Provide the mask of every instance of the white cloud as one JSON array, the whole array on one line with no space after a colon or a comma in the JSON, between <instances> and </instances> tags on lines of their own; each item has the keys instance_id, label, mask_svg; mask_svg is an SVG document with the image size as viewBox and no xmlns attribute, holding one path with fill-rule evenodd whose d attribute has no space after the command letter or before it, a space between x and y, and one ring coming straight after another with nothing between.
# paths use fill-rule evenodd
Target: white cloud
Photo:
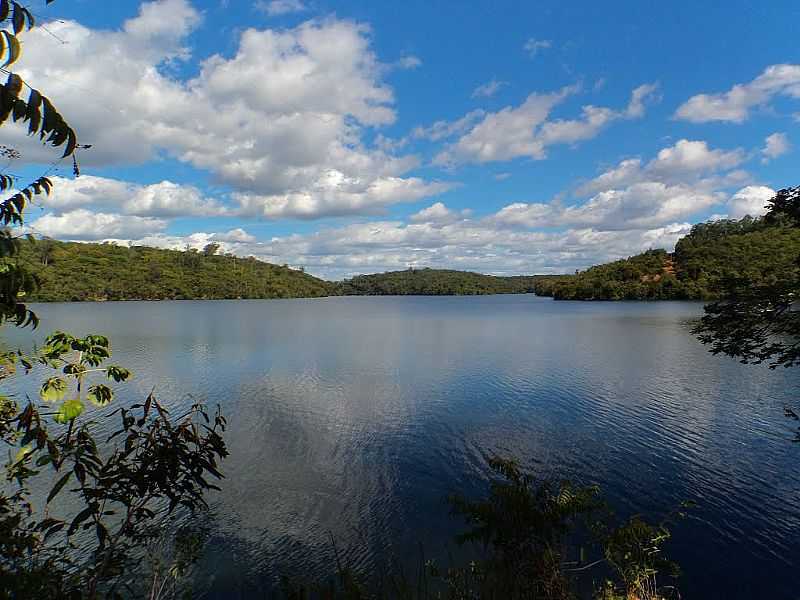
<instances>
[{"instance_id":1,"label":"white cloud","mask_svg":"<svg viewBox=\"0 0 800 600\"><path fill-rule=\"evenodd\" d=\"M703 94L695 95L677 109L675 114L676 118L697 123L713 121L723 121L741 123L748 119L751 109L767 105L777 96L788 96L795 99L800 99L800 65L790 64L780 64L767 67L764 72L749 83L735 85L727 92L715 94Z\"/></svg>"},{"instance_id":2,"label":"white cloud","mask_svg":"<svg viewBox=\"0 0 800 600\"><path fill-rule=\"evenodd\" d=\"M533 229L567 227L576 228L589 228L600 231L630 231L656 228L687 219L724 201L725 194L698 187L683 185L669 185L658 182L641 182L619 189L602 191L585 202L566 207L557 202L543 203L531 203L517 202L504 207L493 216L492 220L501 226Z\"/></svg>"},{"instance_id":3,"label":"white cloud","mask_svg":"<svg viewBox=\"0 0 800 600\"><path fill-rule=\"evenodd\" d=\"M84 175L75 179L52 177L54 188L51 196L37 198L37 202L50 209L61 212L83 207L88 207L131 215L157 217L206 216L219 216L231 211L215 200L204 197L197 188L165 181L149 185L140 185L119 180L88 175Z\"/></svg>"},{"instance_id":4,"label":"white cloud","mask_svg":"<svg viewBox=\"0 0 800 600\"><path fill-rule=\"evenodd\" d=\"M443 120L438 121L427 127L418 126L411 132L411 137L417 139L426 139L430 141L440 141L458 135L462 134L472 127L487 114L483 109L476 109L468 113L456 121L450 122Z\"/></svg>"},{"instance_id":5,"label":"white cloud","mask_svg":"<svg viewBox=\"0 0 800 600\"><path fill-rule=\"evenodd\" d=\"M770 135L765 138L765 146L760 150L763 156L762 163L766 163L787 153L791 150L791 145L785 133L779 133L777 132Z\"/></svg>"},{"instance_id":6,"label":"white cloud","mask_svg":"<svg viewBox=\"0 0 800 600\"><path fill-rule=\"evenodd\" d=\"M739 149L728 151L716 149L710 149L706 141L693 141L681 139L672 146L662 149L654 160L647 165L646 171L648 175L662 176L668 178L728 169L738 166L745 160L744 152Z\"/></svg>"},{"instance_id":7,"label":"white cloud","mask_svg":"<svg viewBox=\"0 0 800 600\"><path fill-rule=\"evenodd\" d=\"M506 226L530 228L552 227L555 223L555 219L556 207L549 203L529 203L517 202L506 206L499 210L493 217L498 224Z\"/></svg>"},{"instance_id":8,"label":"white cloud","mask_svg":"<svg viewBox=\"0 0 800 600\"><path fill-rule=\"evenodd\" d=\"M712 192L703 188L684 185L670 185L659 182L643 182L634 184L624 189L603 191L590 199L586 204L565 209L559 217L559 222L584 227L590 226L607 230L627 230L653 228L669 223L687 219L693 215L700 213L723 201L726 196L719 192Z\"/></svg>"},{"instance_id":9,"label":"white cloud","mask_svg":"<svg viewBox=\"0 0 800 600\"><path fill-rule=\"evenodd\" d=\"M164 230L167 224L164 220L147 217L141 217L89 211L85 209L77 209L57 215L47 213L29 224L31 230L40 235L49 237L72 240L101 240L111 238L133 238Z\"/></svg>"},{"instance_id":10,"label":"white cloud","mask_svg":"<svg viewBox=\"0 0 800 600\"><path fill-rule=\"evenodd\" d=\"M534 58L542 50L548 49L552 46L552 42L549 40L538 40L534 38L529 38L523 46L523 50L530 56L528 57Z\"/></svg>"},{"instance_id":11,"label":"white cloud","mask_svg":"<svg viewBox=\"0 0 800 600\"><path fill-rule=\"evenodd\" d=\"M473 92L471 96L473 98L488 98L493 96L503 87L508 84L507 82L494 79L477 87Z\"/></svg>"},{"instance_id":12,"label":"white cloud","mask_svg":"<svg viewBox=\"0 0 800 600\"><path fill-rule=\"evenodd\" d=\"M246 216L273 219L285 218L312 219L323 217L364 214L379 214L386 206L402 202L408 202L439 194L451 189L451 184L440 182L427 182L418 178L408 178L386 177L376 181L366 182L345 179L340 172L330 172L326 181L321 181L317 188L308 191L271 195L262 195L235 193L234 198L240 206L240 214Z\"/></svg>"},{"instance_id":13,"label":"white cloud","mask_svg":"<svg viewBox=\"0 0 800 600\"><path fill-rule=\"evenodd\" d=\"M555 93L541 95L533 93L518 107L507 106L498 112L485 114L481 120L456 142L436 157L435 161L438 165L459 162L485 162L507 160L521 156L528 156L532 158L544 158L545 152L544 144L536 135L537 128L545 122L551 110L577 89L573 87L569 87Z\"/></svg>"},{"instance_id":14,"label":"white cloud","mask_svg":"<svg viewBox=\"0 0 800 600\"><path fill-rule=\"evenodd\" d=\"M426 208L421 210L410 217L410 221L415 223L444 224L451 223L467 217L472 213L467 209L459 211L450 210L443 202L437 202Z\"/></svg>"},{"instance_id":15,"label":"white cloud","mask_svg":"<svg viewBox=\"0 0 800 600\"><path fill-rule=\"evenodd\" d=\"M255 242L258 239L241 228L237 228L227 232L214 234L211 236L214 240L222 242L249 243Z\"/></svg>"},{"instance_id":16,"label":"white cloud","mask_svg":"<svg viewBox=\"0 0 800 600\"><path fill-rule=\"evenodd\" d=\"M742 149L729 150L711 149L705 141L680 139L672 146L660 150L655 158L644 165L639 157L621 161L617 167L603 173L594 179L580 186L577 190L577 194L591 194L642 182L651 181L670 183L690 182L708 174L731 169L743 163L747 157Z\"/></svg>"},{"instance_id":17,"label":"white cloud","mask_svg":"<svg viewBox=\"0 0 800 600\"><path fill-rule=\"evenodd\" d=\"M273 0L269 1L263 0L259 0L255 3L255 7L270 16L278 16L293 13L305 11L307 8L304 3L299 0Z\"/></svg>"},{"instance_id":18,"label":"white cloud","mask_svg":"<svg viewBox=\"0 0 800 600\"><path fill-rule=\"evenodd\" d=\"M551 111L564 100L578 91L578 86L566 87L557 92L548 94L530 94L522 104L516 107L508 106L497 112L486 114L459 139L445 148L434 160L435 165L453 165L466 162L481 163L509 160L520 157L526 157L536 160L546 159L546 151L549 146L557 144L572 144L595 137L605 127L615 120L642 117L645 101L653 96L657 88L654 83L637 87L632 93L630 103L625 109L619 110L588 105L583 107L581 118L548 120Z\"/></svg>"},{"instance_id":19,"label":"white cloud","mask_svg":"<svg viewBox=\"0 0 800 600\"><path fill-rule=\"evenodd\" d=\"M401 58L395 63L399 68L409 70L416 69L422 65L422 60L418 57L414 55L406 55Z\"/></svg>"},{"instance_id":20,"label":"white cloud","mask_svg":"<svg viewBox=\"0 0 800 600\"><path fill-rule=\"evenodd\" d=\"M92 30L70 20L48 23L48 30L68 43L62 45L48 33L36 28L27 34L30 42L19 64L21 72L34 85L41 83L84 141L94 147L80 156L84 166L142 163L165 154L207 172L242 196L305 197L318 194L333 172L364 189L409 189L410 197L394 194L397 201L415 200L421 183L404 175L419 163L415 156L396 156L388 149L377 149L364 142L366 131L395 121L394 92L382 79L387 70L372 50L368 26L333 18L306 22L292 29L242 31L233 57L215 55L201 62L199 74L188 82L169 76L171 62L189 57L185 38L200 22L200 14L185 0L162 0L143 4L139 15L117 31ZM53 155L27 137L22 126L8 127L11 143L20 147L27 159L52 162ZM350 211L353 202L337 188L322 190L326 207L338 197L344 202L340 212ZM368 214L377 208L368 204L371 196L366 194L362 206ZM413 57L406 57L406 66L412 66Z\"/></svg>"},{"instance_id":21,"label":"white cloud","mask_svg":"<svg viewBox=\"0 0 800 600\"><path fill-rule=\"evenodd\" d=\"M560 201L527 203L519 202L507 205L491 218L501 226L523 228L550 228L557 227L588 228L604 231L652 229L691 219L724 202L727 196L723 189L749 180L749 174L735 169L747 158L743 150L737 149L728 151L710 148L705 141L678 140L674 145L662 149L646 164L639 158L625 159L616 167L579 187L576 194L591 196L586 200L566 207Z\"/></svg>"},{"instance_id":22,"label":"white cloud","mask_svg":"<svg viewBox=\"0 0 800 600\"><path fill-rule=\"evenodd\" d=\"M625 114L626 118L640 118L644 116L646 108L646 104L651 101L656 101L660 98L657 97L659 86L656 82L651 84L643 84L633 90L630 101L626 109Z\"/></svg>"},{"instance_id":23,"label":"white cloud","mask_svg":"<svg viewBox=\"0 0 800 600\"><path fill-rule=\"evenodd\" d=\"M326 229L306 235L291 235L253 244L239 244L234 251L241 255L253 255L271 262L305 266L308 271L328 278L341 278L360 273L420 267L454 268L501 274L569 272L598 263L631 255L653 247L672 248L677 240L688 231L690 224L678 223L651 229L632 231L602 231L591 229L572 229L558 232L516 231L496 226L492 221L463 218L449 222L422 221L411 223L388 221L352 224L343 227Z\"/></svg>"},{"instance_id":24,"label":"white cloud","mask_svg":"<svg viewBox=\"0 0 800 600\"><path fill-rule=\"evenodd\" d=\"M755 217L764 215L767 211L766 207L769 200L775 196L775 190L765 186L747 186L734 194L728 202L728 218L739 219L747 215Z\"/></svg>"},{"instance_id":25,"label":"white cloud","mask_svg":"<svg viewBox=\"0 0 800 600\"><path fill-rule=\"evenodd\" d=\"M411 221L418 222L429 222L445 220L451 220L453 215L452 211L445 206L442 202L437 202L432 205L411 216Z\"/></svg>"},{"instance_id":26,"label":"white cloud","mask_svg":"<svg viewBox=\"0 0 800 600\"><path fill-rule=\"evenodd\" d=\"M623 186L641 180L642 176L642 161L638 158L632 158L621 161L616 167L604 172L595 178L583 184L577 188L576 193L580 195L590 194Z\"/></svg>"}]
</instances>

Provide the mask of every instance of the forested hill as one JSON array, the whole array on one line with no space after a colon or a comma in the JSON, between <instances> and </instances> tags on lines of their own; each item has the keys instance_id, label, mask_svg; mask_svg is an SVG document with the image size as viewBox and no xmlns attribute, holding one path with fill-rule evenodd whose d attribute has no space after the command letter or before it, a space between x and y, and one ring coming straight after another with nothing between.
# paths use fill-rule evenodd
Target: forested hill
<instances>
[{"instance_id":1,"label":"forested hill","mask_svg":"<svg viewBox=\"0 0 800 600\"><path fill-rule=\"evenodd\" d=\"M424 268L358 276L336 284L336 293L343 295L475 295L525 293L534 292L534 277L501 277L461 271Z\"/></svg>"},{"instance_id":2,"label":"forested hill","mask_svg":"<svg viewBox=\"0 0 800 600\"><path fill-rule=\"evenodd\" d=\"M361 276L342 282L328 282L297 270L260 261L256 259L217 254L218 248L212 244L203 251L179 251L137 246L64 242L45 239L34 242L22 241L21 258L40 281L39 290L27 299L34 301L68 301L267 298L317 297L339 295L465 295L533 292L532 277L499 277L458 271L425 269Z\"/></svg>"},{"instance_id":3,"label":"forested hill","mask_svg":"<svg viewBox=\"0 0 800 600\"><path fill-rule=\"evenodd\" d=\"M29 300L40 301L134 300L319 297L331 294L331 284L300 271L263 262L255 259L216 254L217 248L210 244L205 251L177 251L138 246L129 247L110 244L91 244L38 240L34 243L22 242L21 257L40 280L39 289Z\"/></svg>"},{"instance_id":4,"label":"forested hill","mask_svg":"<svg viewBox=\"0 0 800 600\"><path fill-rule=\"evenodd\" d=\"M800 253L800 229L781 223L769 223L761 219L746 218L739 221L718 221L695 225L689 234L678 242L674 254L655 249L630 258L596 266L574 275L502 277L462 271L425 268L358 276L341 282L328 282L301 271L248 258L217 254L218 247L212 244L203 251L178 251L145 247L61 242L52 240L22 241L21 257L40 281L39 290L28 298L33 301L130 300L322 297L334 295L472 295L526 293L533 292L558 299L601 300L717 299L723 293L725 282L740 277L756 283L762 279L797 276L797 258Z\"/></svg>"},{"instance_id":5,"label":"forested hill","mask_svg":"<svg viewBox=\"0 0 800 600\"><path fill-rule=\"evenodd\" d=\"M657 300L672 299L711 300L720 298L724 293L726 283L736 280L747 280L750 285L757 285L760 281L796 277L798 272L797 258L800 254L800 229L781 222L770 223L765 220L747 218L738 221L724 220L695 225L689 234L677 242L674 254L669 254L664 250L652 250L630 258L594 267L574 275L537 278L535 284L537 294L565 300Z\"/></svg>"}]
</instances>

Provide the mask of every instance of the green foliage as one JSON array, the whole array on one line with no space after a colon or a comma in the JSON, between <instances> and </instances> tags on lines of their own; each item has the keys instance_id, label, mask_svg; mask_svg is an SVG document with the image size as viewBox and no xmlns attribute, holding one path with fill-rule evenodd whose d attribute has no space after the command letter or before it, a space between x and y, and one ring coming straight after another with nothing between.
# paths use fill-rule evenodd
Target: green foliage
<instances>
[{"instance_id":1,"label":"green foliage","mask_svg":"<svg viewBox=\"0 0 800 600\"><path fill-rule=\"evenodd\" d=\"M438 561L421 559L419 573L408 578L402 571L360 574L341 562L334 543L335 576L321 585L300 584L283 579L283 597L289 600L327 599L336 600L388 599L407 600L566 600L593 595L597 600L661 600L679 596L674 585L663 585L663 579L673 583L678 574L677 566L666 558L664 548L670 537L667 522L652 524L639 515L619 523L609 510L596 486L577 486L568 481L539 480L522 470L516 461L495 457L488 460L494 475L485 498L471 499L456 495L449 499L453 514L464 519L469 529L455 538L458 544L469 545L477 557L462 565L439 566ZM683 514L675 512L669 519Z\"/></svg>"},{"instance_id":2,"label":"green foliage","mask_svg":"<svg viewBox=\"0 0 800 600\"><path fill-rule=\"evenodd\" d=\"M165 250L140 246L127 247L110 244L86 244L63 242L47 239L21 243L20 256L27 268L39 282L38 288L29 293L28 298L33 301L150 300L320 297L331 294L331 284L296 270L267 263L252 258L241 258L230 255L219 255L207 248L207 252Z\"/></svg>"},{"instance_id":3,"label":"green foliage","mask_svg":"<svg viewBox=\"0 0 800 600\"><path fill-rule=\"evenodd\" d=\"M330 283L298 270L263 262L252 257L240 258L229 254L219 255L217 244L209 244L201 252L191 249L184 251L158 249L141 246L119 246L111 243L91 244L64 242L48 239L32 239L19 244L19 256L38 283L26 296L32 301L67 301L268 298L318 297L333 295L468 295L530 293L534 288L534 277L501 277L449 270L420 269L361 276L337 283Z\"/></svg>"},{"instance_id":4,"label":"green foliage","mask_svg":"<svg viewBox=\"0 0 800 600\"><path fill-rule=\"evenodd\" d=\"M489 498L475 502L456 495L450 499L454 514L462 516L472 528L456 538L459 543L475 542L488 549L487 558L478 565L469 567L469 576L462 570L457 579L449 576L450 582L470 583L467 589L461 589L458 595L470 596L469 592L478 591L481 597L563 599L572 597L572 585L563 565L570 558L567 537L575 528L579 519L586 519L601 508L596 487L575 487L569 482L537 481L529 474L523 472L515 461L492 458L488 462L499 478L491 482Z\"/></svg>"},{"instance_id":5,"label":"green foliage","mask_svg":"<svg viewBox=\"0 0 800 600\"><path fill-rule=\"evenodd\" d=\"M335 285L335 292L340 295L476 295L518 293L528 293L534 291L533 277L500 277L475 273L451 270L442 270L425 268L358 276Z\"/></svg>"},{"instance_id":6,"label":"green foliage","mask_svg":"<svg viewBox=\"0 0 800 600\"><path fill-rule=\"evenodd\" d=\"M681 574L678 565L664 556L664 546L671 537L666 521L658 524L650 524L637 514L621 524L605 533L603 548L604 559L611 570L610 575L598 589L597 600L661 600L667 598L681 598L674 586L661 584L659 580L665 576L674 580ZM676 516L683 516L683 512L676 512Z\"/></svg>"},{"instance_id":7,"label":"green foliage","mask_svg":"<svg viewBox=\"0 0 800 600\"><path fill-rule=\"evenodd\" d=\"M226 421L219 412L211 418L203 406L197 404L175 420L152 394L141 404L98 415L87 411L87 402L103 407L113 401L113 388L101 382L90 383L93 378L120 383L130 379L131 373L123 367L104 364L111 356L110 341L103 335L91 335L81 338L57 331L31 357L19 352L3 354L5 377L44 371L47 376L39 392L44 405L31 402L21 407L9 397L0 400L0 443L19 450L6 464L7 483L0 495L0 598L85 598L116 597L118 587L140 568L140 548L161 536L162 515L180 507L191 512L205 508L204 491L217 488L210 480L222 478L218 462L228 454L222 436ZM45 511L34 511L30 483L37 482L36 489L49 484ZM101 445L95 441L95 431L106 431L98 419L119 421L118 429ZM78 544L91 550L88 558L74 550ZM169 584L175 586L174 572Z\"/></svg>"},{"instance_id":8,"label":"green foliage","mask_svg":"<svg viewBox=\"0 0 800 600\"><path fill-rule=\"evenodd\" d=\"M0 493L0 598L82 598L119 597L118 588L141 569L141 549L162 535L163 516L180 507L190 512L205 508L204 491L218 488L210 480L222 478L218 462L228 454L222 436L226 421L218 411L212 418L200 404L175 419L151 394L144 403L102 414L87 413L87 401L103 407L113 400L113 388L100 381L90 385L93 378L120 383L130 379L130 371L120 366L104 364L111 356L110 341L103 335L91 335L81 338L57 331L30 357L19 351L0 354L1 378L44 372L46 378L40 389L42 405L32 402L20 407L12 398L0 397L0 443L17 450L5 465L7 481ZM100 446L93 432L106 430L96 419L119 420L119 428ZM45 511L33 509L31 485L48 489ZM170 575L168 590L174 588L182 567ZM78 545L91 551L88 557L76 551Z\"/></svg>"},{"instance_id":9,"label":"green foliage","mask_svg":"<svg viewBox=\"0 0 800 600\"><path fill-rule=\"evenodd\" d=\"M143 547L162 538L162 515L172 513L179 505L191 513L205 508L204 491L219 488L208 480L223 478L217 462L228 454L222 436L226 421L219 412L211 418L200 404L173 421L167 410L151 395L145 402L104 415L103 419L118 419L120 425L103 448L99 447L92 433L98 423L88 420L79 423L84 405L77 399L67 400L55 414L42 411L31 402L23 409L3 412L3 442L22 448L6 466L8 480L17 484L0 495L0 598L82 598L119 597L119 589L142 568L140 557ZM168 572L159 574L155 597L163 597L159 592L172 588L197 552L182 548ZM28 483L40 479L51 482L46 512L33 510ZM77 542L91 550L88 560L74 551ZM77 505L81 507L61 516L59 508ZM54 502L65 494L71 496L70 502ZM56 423L69 427L48 426L49 417Z\"/></svg>"},{"instance_id":10,"label":"green foliage","mask_svg":"<svg viewBox=\"0 0 800 600\"><path fill-rule=\"evenodd\" d=\"M706 307L706 313L695 331L702 342L710 345L713 353L720 353L738 358L744 363L768 363L772 368L800 366L800 312L797 305L800 294L800 247L792 241L800 237L800 186L779 191L772 201L764 223L767 228L758 233L776 241L764 254L758 266L732 274L724 280L724 299Z\"/></svg>"},{"instance_id":11,"label":"green foliage","mask_svg":"<svg viewBox=\"0 0 800 600\"><path fill-rule=\"evenodd\" d=\"M575 275L552 277L540 277L536 279L536 293L560 300L715 300L729 295L733 281L745 281L750 285L771 285L777 281L787 281L797 276L796 256L800 253L800 229L791 227L786 219L754 219L747 217L739 221L723 220L695 225L687 236L678 241L673 255L663 250L651 250L630 258L593 267Z\"/></svg>"},{"instance_id":12,"label":"green foliage","mask_svg":"<svg viewBox=\"0 0 800 600\"><path fill-rule=\"evenodd\" d=\"M222 436L226 422L219 412L211 418L200 404L174 420L151 394L144 403L99 416L103 419L120 419L119 429L100 447L94 438L98 423L86 418L87 401L102 407L113 401L113 389L104 383L90 381L95 378L122 383L131 376L124 367L103 365L111 355L109 340L100 334L79 338L57 331L30 357L20 351L0 353L0 379L43 370L46 378L39 391L43 404L32 401L21 407L12 397L0 396L0 443L9 449L5 483L0 489L0 598L19 600L37 598L73 599L121 598L121 588L141 572L141 549L148 541L161 536L164 510L169 514L179 506L190 512L205 508L204 491L217 488L209 479L222 477L217 463L228 454ZM25 207L36 194L50 194L51 182L44 176L0 203L0 269L0 324L36 325L38 320L22 301L37 293L39 278L30 268L34 263L48 268L55 246L49 242L38 248L31 237L24 245L9 228L23 225ZM28 123L28 132L46 144L64 147L63 157L72 155L78 146L76 135L47 98L31 87L27 101L19 97L25 84L19 76L6 70L18 58L21 47L17 35L35 25L32 13L14 0L0 0L0 23L8 19L10 26L0 32L0 62L9 79L0 88L0 126L10 118ZM44 508L33 508L30 484L49 490ZM67 289L80 280L80 271L59 273L59 289ZM10 191L16 182L12 176L0 173L0 191ZM0 156L11 161L21 158L19 152L0 145ZM170 574L174 580L194 554L186 554ZM162 597L163 585L149 593L152 598ZM89 551L88 556L77 551L78 546Z\"/></svg>"},{"instance_id":13,"label":"green foliage","mask_svg":"<svg viewBox=\"0 0 800 600\"><path fill-rule=\"evenodd\" d=\"M187 588L186 583L191 577L204 550L210 534L209 528L202 524L182 526L169 538L162 536L147 547L148 567L147 585L140 586L143 596L145 592L150 600L156 600L180 598L191 598L191 587Z\"/></svg>"},{"instance_id":14,"label":"green foliage","mask_svg":"<svg viewBox=\"0 0 800 600\"><path fill-rule=\"evenodd\" d=\"M48 98L26 84L19 75L9 70L19 57L23 46L20 42L19 35L35 26L34 16L24 5L14 0L0 0L0 25L7 20L7 24L0 32L0 67L7 76L6 84L0 85L0 126L9 121L27 123L29 135L38 135L41 141L54 147L64 147L62 158L72 155L76 173L78 168L73 154L78 146L77 135L60 114ZM34 276L30 274L18 257L19 245L7 227L23 225L23 210L35 195L51 193L52 184L47 177L42 176L17 191L10 197L0 201L0 226L4 227L0 232L0 324L7 321L19 326L36 326L38 322L34 313L27 308L22 299L36 288L37 282ZM13 176L0 172L0 191L11 191L16 182ZM11 162L20 158L19 152L6 146L0 146L0 155ZM20 97L25 86L30 89L27 101Z\"/></svg>"},{"instance_id":15,"label":"green foliage","mask_svg":"<svg viewBox=\"0 0 800 600\"><path fill-rule=\"evenodd\" d=\"M665 250L650 250L640 255L591 268L586 271L573 276L545 277L537 279L535 288L538 295L551 296L560 300L632 300L673 298L682 296L677 291L678 286L676 277L668 271L670 257Z\"/></svg>"}]
</instances>

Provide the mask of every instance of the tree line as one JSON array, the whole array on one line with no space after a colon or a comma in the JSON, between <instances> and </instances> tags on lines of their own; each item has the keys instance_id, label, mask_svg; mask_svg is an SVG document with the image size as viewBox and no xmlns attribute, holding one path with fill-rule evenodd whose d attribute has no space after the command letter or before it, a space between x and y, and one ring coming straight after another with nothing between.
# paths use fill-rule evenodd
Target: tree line
<instances>
[{"instance_id":1,"label":"tree line","mask_svg":"<svg viewBox=\"0 0 800 600\"><path fill-rule=\"evenodd\" d=\"M28 239L20 242L19 259L38 284L27 292L26 297L29 301L51 302L125 300L238 299L299 298L350 295L472 295L530 293L534 290L534 277L502 277L452 270L418 269L359 276L339 282L329 282L285 265L276 265L251 257L243 258L229 253L219 254L219 245L212 243L201 249L168 250L142 246L65 242L49 239Z\"/></svg>"},{"instance_id":2,"label":"tree line","mask_svg":"<svg viewBox=\"0 0 800 600\"><path fill-rule=\"evenodd\" d=\"M38 282L38 287L28 294L28 300L46 302L124 300L157 300L315 297L331 295L331 287L329 283L298 270L257 260L253 257L243 258L228 254L217 254L219 246L210 243L203 250L189 249L183 251L110 244L88 244L63 242L47 239L40 239L21 243L20 256Z\"/></svg>"},{"instance_id":3,"label":"tree line","mask_svg":"<svg viewBox=\"0 0 800 600\"><path fill-rule=\"evenodd\" d=\"M0 353L0 443L8 453L5 482L0 488L0 598L176 598L182 591L178 584L190 575L206 541L202 534L179 530L164 554L151 561L153 544L163 542L174 510L191 513L205 509L204 491L217 488L226 454L224 416L199 404L173 415L151 394L138 403L113 409L115 387L128 381L131 372L111 363L111 342L100 334L78 337L56 331L35 351L7 350ZM604 509L595 488L533 478L513 461L489 458L494 474L487 494L476 500L453 495L450 507L468 526L457 542L477 544L484 554L467 565L447 568L428 563L417 587L399 588L388 598L540 598L566 600L576 596L575 580L600 566L591 595L602 600L659 599L676 595L670 576L674 569L661 550L669 536L666 521L652 526L636 516L622 522L591 517ZM711 305L695 332L716 352L775 367L800 365L800 321L797 310L800 207L800 188L779 191L766 219L698 225L672 256L660 250L594 269L598 279L661 288L671 280L726 299ZM25 301L35 299L124 299L134 284L157 297L251 297L246 284L276 273L299 288L319 289L316 279L288 268L218 254L214 244L199 253L21 239L25 208L34 195L50 193L51 183L43 176L22 188L11 175L0 173L0 190L12 194L0 203L0 326L36 327L39 320ZM9 118L28 124L29 132L72 158L79 145L75 133L47 98L34 89L21 99L24 81L12 71L0 91L0 126ZM383 282L398 282L395 294L408 289L489 293L493 289L531 290L538 280L497 278L495 288L470 273L383 274ZM0 0L0 66L8 73L23 48L17 37L35 25L34 14L15 0ZM317 592L317 597L359 599L371 597L336 558L334 583ZM14 396L10 383L23 376L43 378L37 398ZM590 272L574 276L538 279L554 289ZM287 589L287 598L309 598L314 590ZM589 557L571 542L582 538L592 542ZM359 290L378 290L381 276L373 276ZM262 289L261 293L290 293L288 285ZM97 427L100 421L111 422L112 436ZM44 501L31 492L35 486L48 492ZM439 587L426 587L430 578L440 581ZM800 420L789 406L787 416Z\"/></svg>"},{"instance_id":4,"label":"tree line","mask_svg":"<svg viewBox=\"0 0 800 600\"><path fill-rule=\"evenodd\" d=\"M519 276L509 277L495 276L463 271L425 268L419 269L411 268L407 270L356 276L335 285L334 290L339 295L476 295L530 293L534 291L534 277Z\"/></svg>"},{"instance_id":5,"label":"tree line","mask_svg":"<svg viewBox=\"0 0 800 600\"><path fill-rule=\"evenodd\" d=\"M754 285L774 279L790 279L796 276L798 268L796 258L800 253L800 232L787 217L758 218L746 217L740 220L718 220L694 225L688 235L677 242L674 254L662 249L649 250L633 257L596 266L572 275L540 277L535 280L535 290L537 294L561 300L698 300L713 301L725 298L730 290L730 282L745 279Z\"/></svg>"}]
</instances>

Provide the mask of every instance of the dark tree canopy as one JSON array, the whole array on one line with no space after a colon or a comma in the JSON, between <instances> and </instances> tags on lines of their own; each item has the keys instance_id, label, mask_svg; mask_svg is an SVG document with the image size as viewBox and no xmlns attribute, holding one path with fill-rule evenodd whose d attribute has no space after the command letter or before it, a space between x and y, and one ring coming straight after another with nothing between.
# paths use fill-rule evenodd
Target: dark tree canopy
<instances>
[{"instance_id":1,"label":"dark tree canopy","mask_svg":"<svg viewBox=\"0 0 800 600\"><path fill-rule=\"evenodd\" d=\"M721 300L731 293L733 281L747 282L747 286L768 286L780 281L789 281L795 276L797 268L796 258L800 253L800 231L784 213L773 211L763 218L746 217L740 220L720 220L694 225L689 234L677 242L674 254L662 250L651 250L633 257L593 267L575 275L541 277L536 279L536 293L564 300Z\"/></svg>"},{"instance_id":2,"label":"dark tree canopy","mask_svg":"<svg viewBox=\"0 0 800 600\"><path fill-rule=\"evenodd\" d=\"M792 247L793 257L787 266L781 257L766 255L760 272L755 276L750 271L725 280L724 299L706 307L706 314L695 330L702 342L710 345L712 352L725 354L739 359L744 363L767 363L772 367L800 366L800 307L797 302L800 291L800 252ZM770 202L765 222L779 229L800 230L800 187L781 189Z\"/></svg>"},{"instance_id":3,"label":"dark tree canopy","mask_svg":"<svg viewBox=\"0 0 800 600\"><path fill-rule=\"evenodd\" d=\"M479 295L533 292L534 277L502 277L462 271L424 268L418 269L411 268L407 270L357 276L335 285L334 292L340 295Z\"/></svg>"}]
</instances>

